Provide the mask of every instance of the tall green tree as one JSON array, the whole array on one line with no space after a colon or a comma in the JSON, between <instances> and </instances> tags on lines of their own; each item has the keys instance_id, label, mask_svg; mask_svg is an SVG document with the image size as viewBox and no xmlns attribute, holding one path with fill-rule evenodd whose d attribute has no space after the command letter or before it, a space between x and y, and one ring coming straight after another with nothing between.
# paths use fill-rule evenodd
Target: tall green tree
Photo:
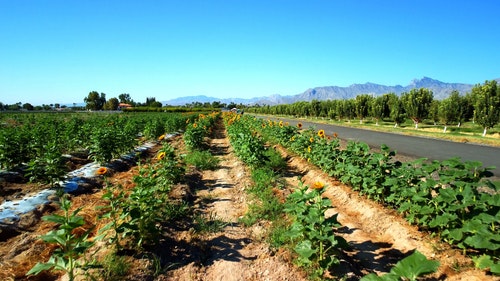
<instances>
[{"instance_id":1,"label":"tall green tree","mask_svg":"<svg viewBox=\"0 0 500 281\"><path fill-rule=\"evenodd\" d=\"M462 105L463 113L458 125L460 128L461 123L465 121L472 120L474 124L475 123L474 108L474 103L471 91L465 94L465 95L462 99Z\"/></svg>"},{"instance_id":2,"label":"tall green tree","mask_svg":"<svg viewBox=\"0 0 500 281\"><path fill-rule=\"evenodd\" d=\"M162 107L162 106L161 102L156 101L156 98L154 97L148 97L146 100L146 101L145 105L149 107ZM202 104L201 107L203 106Z\"/></svg>"},{"instance_id":3,"label":"tall green tree","mask_svg":"<svg viewBox=\"0 0 500 281\"><path fill-rule=\"evenodd\" d=\"M370 103L373 98L371 95L366 94L362 94L356 96L354 103L356 115L359 119L360 124L364 123L363 122L363 119L367 116L370 110Z\"/></svg>"},{"instance_id":4,"label":"tall green tree","mask_svg":"<svg viewBox=\"0 0 500 281\"><path fill-rule=\"evenodd\" d=\"M100 94L96 91L91 91L88 95L88 96L84 98L84 102L86 103L86 109L91 110L102 110L106 101L105 94L103 93Z\"/></svg>"},{"instance_id":5,"label":"tall green tree","mask_svg":"<svg viewBox=\"0 0 500 281\"><path fill-rule=\"evenodd\" d=\"M457 91L453 91L448 98L442 100L439 105L438 110L438 114L440 122L444 125L443 131L445 134L447 130L447 126L455 122L460 122L461 117L463 109L462 99Z\"/></svg>"},{"instance_id":6,"label":"tall green tree","mask_svg":"<svg viewBox=\"0 0 500 281\"><path fill-rule=\"evenodd\" d=\"M312 116L317 118L318 117L320 116L321 106L321 102L315 99L314 99L310 102L311 114Z\"/></svg>"},{"instance_id":7,"label":"tall green tree","mask_svg":"<svg viewBox=\"0 0 500 281\"><path fill-rule=\"evenodd\" d=\"M429 89L423 88L418 89L413 89L406 93L402 93L401 99L403 106L408 117L411 118L415 125L415 129L418 129L418 124L428 117L431 105L433 98L433 93Z\"/></svg>"},{"instance_id":8,"label":"tall green tree","mask_svg":"<svg viewBox=\"0 0 500 281\"><path fill-rule=\"evenodd\" d=\"M295 102L297 111L296 112L299 117L309 117L311 111L309 103L304 101L301 101L296 103Z\"/></svg>"},{"instance_id":9,"label":"tall green tree","mask_svg":"<svg viewBox=\"0 0 500 281\"><path fill-rule=\"evenodd\" d=\"M379 123L379 120L383 118L384 116L384 111L386 103L386 101L385 101L387 97L388 96L384 95L372 99L370 103L370 115L376 120L376 124L378 127Z\"/></svg>"},{"instance_id":10,"label":"tall green tree","mask_svg":"<svg viewBox=\"0 0 500 281\"><path fill-rule=\"evenodd\" d=\"M432 100L431 104L429 109L428 118L432 120L434 125L437 125L439 121L439 109L440 101L438 100Z\"/></svg>"},{"instance_id":11,"label":"tall green tree","mask_svg":"<svg viewBox=\"0 0 500 281\"><path fill-rule=\"evenodd\" d=\"M341 101L341 108L343 115L343 116L347 118L349 123L351 122L355 115L355 103L354 99L346 99Z\"/></svg>"},{"instance_id":12,"label":"tall green tree","mask_svg":"<svg viewBox=\"0 0 500 281\"><path fill-rule=\"evenodd\" d=\"M484 130L482 135L485 136L488 129L492 128L499 123L500 119L500 90L497 86L497 82L494 80L490 81L486 81L483 85L475 85L472 90L472 97L474 104L475 118L476 122L483 126Z\"/></svg>"},{"instance_id":13,"label":"tall green tree","mask_svg":"<svg viewBox=\"0 0 500 281\"><path fill-rule=\"evenodd\" d=\"M123 93L118 96L118 98L120 103L124 103L132 105L134 105L134 102L130 95L131 94L126 93Z\"/></svg>"},{"instance_id":14,"label":"tall green tree","mask_svg":"<svg viewBox=\"0 0 500 281\"><path fill-rule=\"evenodd\" d=\"M33 104L32 106L30 103L25 103L22 105L23 109L30 111L34 110Z\"/></svg>"},{"instance_id":15,"label":"tall green tree","mask_svg":"<svg viewBox=\"0 0 500 281\"><path fill-rule=\"evenodd\" d=\"M119 100L116 98L110 98L105 104L103 108L105 110L117 110L119 105Z\"/></svg>"},{"instance_id":16,"label":"tall green tree","mask_svg":"<svg viewBox=\"0 0 500 281\"><path fill-rule=\"evenodd\" d=\"M388 102L390 110L390 118L393 120L395 128L399 126L401 123L405 122L406 116L404 109L403 104L401 100L397 95L393 93L389 93L388 96Z\"/></svg>"}]
</instances>

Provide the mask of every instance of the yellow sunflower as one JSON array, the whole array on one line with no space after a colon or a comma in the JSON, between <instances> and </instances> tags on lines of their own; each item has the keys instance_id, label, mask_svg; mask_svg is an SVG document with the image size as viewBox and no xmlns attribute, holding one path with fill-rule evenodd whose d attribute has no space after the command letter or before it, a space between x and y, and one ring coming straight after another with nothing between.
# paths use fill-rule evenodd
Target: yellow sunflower
<instances>
[{"instance_id":1,"label":"yellow sunflower","mask_svg":"<svg viewBox=\"0 0 500 281\"><path fill-rule=\"evenodd\" d=\"M325 136L325 131L323 130L319 130L317 134L320 138L324 138Z\"/></svg>"},{"instance_id":2,"label":"yellow sunflower","mask_svg":"<svg viewBox=\"0 0 500 281\"><path fill-rule=\"evenodd\" d=\"M318 189L318 190L323 188L325 186L323 182L318 181L314 183L312 187L314 189Z\"/></svg>"},{"instance_id":3,"label":"yellow sunflower","mask_svg":"<svg viewBox=\"0 0 500 281\"><path fill-rule=\"evenodd\" d=\"M106 167L101 167L97 169L96 174L99 175L105 175L108 171Z\"/></svg>"},{"instance_id":4,"label":"yellow sunflower","mask_svg":"<svg viewBox=\"0 0 500 281\"><path fill-rule=\"evenodd\" d=\"M164 133L163 135L162 135L158 137L158 141L160 141L164 139L165 137Z\"/></svg>"},{"instance_id":5,"label":"yellow sunflower","mask_svg":"<svg viewBox=\"0 0 500 281\"><path fill-rule=\"evenodd\" d=\"M301 129L302 127L302 123L298 123L297 125L298 129Z\"/></svg>"},{"instance_id":6,"label":"yellow sunflower","mask_svg":"<svg viewBox=\"0 0 500 281\"><path fill-rule=\"evenodd\" d=\"M156 159L157 157L157 160L161 160L165 158L166 154L165 152L161 152L157 155Z\"/></svg>"}]
</instances>

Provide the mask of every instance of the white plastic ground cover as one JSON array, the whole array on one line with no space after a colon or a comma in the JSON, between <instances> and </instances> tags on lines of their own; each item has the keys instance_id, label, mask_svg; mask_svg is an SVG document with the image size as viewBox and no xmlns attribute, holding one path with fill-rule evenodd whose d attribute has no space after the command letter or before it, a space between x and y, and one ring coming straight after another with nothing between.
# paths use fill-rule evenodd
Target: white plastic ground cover
<instances>
[{"instance_id":1,"label":"white plastic ground cover","mask_svg":"<svg viewBox=\"0 0 500 281\"><path fill-rule=\"evenodd\" d=\"M49 197L57 192L53 189L46 189L33 194L27 194L21 199L3 202L0 206L0 223L10 221L19 221L20 215L34 210L40 205L50 203ZM85 180L97 176L96 171L102 166L95 162L84 165L78 169L68 173L66 177L67 179L59 183L63 188L65 192L74 192L79 188L79 184ZM136 148L128 154L122 156L121 159L129 161L135 159L137 153L147 151L157 144L154 142L148 142ZM169 139L175 136L177 134L170 134L165 135L165 139Z\"/></svg>"}]
</instances>

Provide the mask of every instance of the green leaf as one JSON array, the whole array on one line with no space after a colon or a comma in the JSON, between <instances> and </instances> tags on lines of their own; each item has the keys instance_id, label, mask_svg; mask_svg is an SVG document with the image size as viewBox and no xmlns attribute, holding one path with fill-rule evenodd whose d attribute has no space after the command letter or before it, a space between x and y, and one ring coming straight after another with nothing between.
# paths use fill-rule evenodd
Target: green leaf
<instances>
[{"instance_id":1,"label":"green leaf","mask_svg":"<svg viewBox=\"0 0 500 281\"><path fill-rule=\"evenodd\" d=\"M494 263L494 262L491 258L491 256L487 255L484 254L484 255L472 258L476 267L477 268L481 269L485 269L491 267Z\"/></svg>"},{"instance_id":2,"label":"green leaf","mask_svg":"<svg viewBox=\"0 0 500 281\"><path fill-rule=\"evenodd\" d=\"M398 262L395 266L390 272L396 274L399 276L404 277L410 280L416 280L417 277L430 273L435 272L440 264L438 261L427 260L427 259L424 255L417 251L416 251L411 255Z\"/></svg>"},{"instance_id":3,"label":"green leaf","mask_svg":"<svg viewBox=\"0 0 500 281\"><path fill-rule=\"evenodd\" d=\"M401 280L398 278L400 277L395 274L391 273L385 274L381 276L377 276L375 273L371 273L361 278L360 281L390 281Z\"/></svg>"},{"instance_id":4,"label":"green leaf","mask_svg":"<svg viewBox=\"0 0 500 281\"><path fill-rule=\"evenodd\" d=\"M439 215L437 216L429 222L429 226L433 228L437 227L442 228L448 226L449 222L454 220L458 218L459 217L455 214L449 213L444 213L443 215Z\"/></svg>"},{"instance_id":5,"label":"green leaf","mask_svg":"<svg viewBox=\"0 0 500 281\"><path fill-rule=\"evenodd\" d=\"M493 274L500 275L500 263L495 263L495 261L488 255L483 255L481 256L472 258L474 262L476 267L480 269L489 269Z\"/></svg>"},{"instance_id":6,"label":"green leaf","mask_svg":"<svg viewBox=\"0 0 500 281\"><path fill-rule=\"evenodd\" d=\"M26 275L36 275L43 271L48 270L49 270L55 266L55 264L51 263L42 263L38 262L38 263L26 273Z\"/></svg>"},{"instance_id":7,"label":"green leaf","mask_svg":"<svg viewBox=\"0 0 500 281\"><path fill-rule=\"evenodd\" d=\"M65 222L65 218L64 216L56 215L46 215L42 217L42 220L52 222L59 224L64 224Z\"/></svg>"},{"instance_id":8,"label":"green leaf","mask_svg":"<svg viewBox=\"0 0 500 281\"><path fill-rule=\"evenodd\" d=\"M444 237L448 237L455 241L461 241L463 238L463 230L461 229L453 229L451 230L445 230L442 232L442 236Z\"/></svg>"},{"instance_id":9,"label":"green leaf","mask_svg":"<svg viewBox=\"0 0 500 281\"><path fill-rule=\"evenodd\" d=\"M46 242L51 243L56 243L60 245L65 245L66 241L66 230L62 229L59 230L51 231L44 235L40 236L41 239Z\"/></svg>"},{"instance_id":10,"label":"green leaf","mask_svg":"<svg viewBox=\"0 0 500 281\"><path fill-rule=\"evenodd\" d=\"M297 244L294 249L301 257L308 259L314 254L318 251L314 249L312 249L312 245L311 241L307 240L304 240Z\"/></svg>"},{"instance_id":11,"label":"green leaf","mask_svg":"<svg viewBox=\"0 0 500 281\"><path fill-rule=\"evenodd\" d=\"M494 273L492 274L500 275L500 263L497 263L493 265L490 268L490 272Z\"/></svg>"},{"instance_id":12,"label":"green leaf","mask_svg":"<svg viewBox=\"0 0 500 281\"><path fill-rule=\"evenodd\" d=\"M466 238L464 241L466 244L477 249L481 249L496 250L500 248L500 244L496 243L495 243L491 240L499 240L498 235L494 235L494 234L484 229L482 229L482 230L472 236Z\"/></svg>"}]
</instances>

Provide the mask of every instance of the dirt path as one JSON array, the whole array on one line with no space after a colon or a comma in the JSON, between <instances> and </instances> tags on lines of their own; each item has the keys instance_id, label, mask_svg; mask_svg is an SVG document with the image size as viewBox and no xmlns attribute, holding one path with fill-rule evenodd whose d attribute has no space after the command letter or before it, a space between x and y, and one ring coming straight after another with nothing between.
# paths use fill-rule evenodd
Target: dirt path
<instances>
[{"instance_id":1,"label":"dirt path","mask_svg":"<svg viewBox=\"0 0 500 281\"><path fill-rule=\"evenodd\" d=\"M267 244L262 241L265 229L259 225L247 228L238 223L238 219L245 214L247 207L247 197L245 190L251 183L249 176L249 172L242 163L236 157L223 130L219 130L210 143L210 149L221 161L218 169L211 171L204 171L197 185L195 195L195 208L201 215L215 223L219 222L226 225L214 233L200 234L198 245L204 250L203 257L198 261L194 261L175 270L169 271L164 280L223 280L228 281L235 280L306 280L301 272L292 266L284 257L271 252Z\"/></svg>"}]
</instances>

